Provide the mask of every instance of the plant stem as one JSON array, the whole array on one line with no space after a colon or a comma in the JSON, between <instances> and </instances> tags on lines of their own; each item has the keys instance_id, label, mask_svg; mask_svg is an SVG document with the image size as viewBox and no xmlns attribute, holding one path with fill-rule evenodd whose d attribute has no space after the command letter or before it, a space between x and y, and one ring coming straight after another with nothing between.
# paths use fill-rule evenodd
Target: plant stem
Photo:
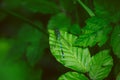
<instances>
[{"instance_id":1,"label":"plant stem","mask_svg":"<svg viewBox=\"0 0 120 80\"><path fill-rule=\"evenodd\" d=\"M39 27L38 25L33 23L32 21L27 18L26 18L23 16L19 14L9 10L5 9L1 9L1 10L10 15L16 17L25 22L28 23L34 28L41 32L47 36L48 36L48 33L44 30L40 28Z\"/></svg>"},{"instance_id":2,"label":"plant stem","mask_svg":"<svg viewBox=\"0 0 120 80\"><path fill-rule=\"evenodd\" d=\"M84 4L81 0L77 0L82 7L86 10L91 17L95 16L94 12Z\"/></svg>"}]
</instances>

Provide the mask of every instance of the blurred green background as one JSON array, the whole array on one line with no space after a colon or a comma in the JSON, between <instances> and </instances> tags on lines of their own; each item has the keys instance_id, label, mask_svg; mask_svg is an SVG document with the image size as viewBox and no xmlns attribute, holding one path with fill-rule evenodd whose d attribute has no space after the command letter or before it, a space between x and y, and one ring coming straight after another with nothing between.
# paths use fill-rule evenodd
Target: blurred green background
<instances>
[{"instance_id":1,"label":"blurred green background","mask_svg":"<svg viewBox=\"0 0 120 80\"><path fill-rule=\"evenodd\" d=\"M66 71L67 71L61 64L57 62L50 52L49 47L48 39L47 26L48 21L52 15L57 14L59 11L59 9L57 5L58 0L1 0L0 3L0 80L56 80L58 76Z\"/></svg>"}]
</instances>

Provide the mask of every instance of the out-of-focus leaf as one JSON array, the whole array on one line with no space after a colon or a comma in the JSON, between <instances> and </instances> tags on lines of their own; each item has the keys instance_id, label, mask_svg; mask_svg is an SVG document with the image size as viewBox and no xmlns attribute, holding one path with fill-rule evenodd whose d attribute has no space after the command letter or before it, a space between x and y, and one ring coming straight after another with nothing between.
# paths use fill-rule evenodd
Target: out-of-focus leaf
<instances>
[{"instance_id":1,"label":"out-of-focus leaf","mask_svg":"<svg viewBox=\"0 0 120 80\"><path fill-rule=\"evenodd\" d=\"M27 24L25 24L25 26L24 24L19 32L19 36L18 34L19 38L19 40L25 44L26 44L26 49L25 50L27 58L31 65L33 65L37 63L41 57L46 46L46 44L44 43L42 43L44 38L43 37L42 33L39 32L39 31ZM41 24L40 26L42 26ZM41 46L42 44L42 48Z\"/></svg>"},{"instance_id":2,"label":"out-of-focus leaf","mask_svg":"<svg viewBox=\"0 0 120 80\"><path fill-rule=\"evenodd\" d=\"M10 8L10 9L21 8L21 7L30 11L34 13L39 12L37 13L49 14L58 13L60 11L58 7L54 1L44 0L33 0L35 1L31 0L4 0L3 3L3 7Z\"/></svg>"},{"instance_id":3,"label":"out-of-focus leaf","mask_svg":"<svg viewBox=\"0 0 120 80\"><path fill-rule=\"evenodd\" d=\"M120 73L119 73L116 78L116 80L120 80Z\"/></svg>"},{"instance_id":4,"label":"out-of-focus leaf","mask_svg":"<svg viewBox=\"0 0 120 80\"><path fill-rule=\"evenodd\" d=\"M0 80L24 80L26 79L28 71L26 64L22 62L20 63L16 63L12 64L14 63L7 63L9 62L3 64L1 65L0 63ZM2 78L3 79L1 79L1 78Z\"/></svg>"},{"instance_id":5,"label":"out-of-focus leaf","mask_svg":"<svg viewBox=\"0 0 120 80\"><path fill-rule=\"evenodd\" d=\"M106 18L113 22L115 22L119 21L120 17L120 9L119 5L120 1L118 0L112 1L114 0L94 0L95 11L97 16L102 16L100 17Z\"/></svg>"},{"instance_id":6,"label":"out-of-focus leaf","mask_svg":"<svg viewBox=\"0 0 120 80\"><path fill-rule=\"evenodd\" d=\"M2 4L1 2L2 7L4 7L10 9L14 9L18 7L20 7L20 6L23 2L23 0L3 0Z\"/></svg>"},{"instance_id":7,"label":"out-of-focus leaf","mask_svg":"<svg viewBox=\"0 0 120 80\"><path fill-rule=\"evenodd\" d=\"M21 61L17 61L13 62L12 60L12 63L9 59L9 61L5 62L2 64L0 64L0 80L35 80L33 79L37 80L41 80L41 74L42 72L39 68L38 71L34 71L36 70L32 71L34 70L29 66L25 63L27 62ZM39 74L39 78L37 77Z\"/></svg>"},{"instance_id":8,"label":"out-of-focus leaf","mask_svg":"<svg viewBox=\"0 0 120 80\"><path fill-rule=\"evenodd\" d=\"M93 17L89 19L88 19L86 23L87 23L85 27L83 28L82 32L83 32L76 40L74 45L77 46L87 47L90 46L90 47L95 45L97 42L99 46L102 46L106 42L108 38L108 34L109 34L112 28L111 27L109 24L109 21L106 20L98 17Z\"/></svg>"},{"instance_id":9,"label":"out-of-focus leaf","mask_svg":"<svg viewBox=\"0 0 120 80\"><path fill-rule=\"evenodd\" d=\"M113 61L111 56L109 55L109 51L107 50L103 50L105 51L102 51L98 53L94 56L92 57L90 70L89 75L92 80L102 80L106 77L108 76L109 72L110 72L113 65Z\"/></svg>"},{"instance_id":10,"label":"out-of-focus leaf","mask_svg":"<svg viewBox=\"0 0 120 80\"><path fill-rule=\"evenodd\" d=\"M115 65L114 63L115 68L114 66L114 75L116 76L120 71L120 61L118 61Z\"/></svg>"},{"instance_id":11,"label":"out-of-focus leaf","mask_svg":"<svg viewBox=\"0 0 120 80\"><path fill-rule=\"evenodd\" d=\"M2 39L1 37L0 42L0 62L3 61L8 54L8 51L9 53L11 46L12 48L12 41L6 39Z\"/></svg>"},{"instance_id":12,"label":"out-of-focus leaf","mask_svg":"<svg viewBox=\"0 0 120 80\"><path fill-rule=\"evenodd\" d=\"M9 56L11 56L13 60L18 59L21 57L22 57L26 50L27 46L27 44L20 41L19 39L15 39L14 41L13 39L14 42L12 47L9 53L10 53Z\"/></svg>"},{"instance_id":13,"label":"out-of-focus leaf","mask_svg":"<svg viewBox=\"0 0 120 80\"><path fill-rule=\"evenodd\" d=\"M60 13L56 15L51 18L48 24L48 29L57 29L55 28L67 31L70 26L71 26L71 22L69 18L63 13Z\"/></svg>"},{"instance_id":14,"label":"out-of-focus leaf","mask_svg":"<svg viewBox=\"0 0 120 80\"><path fill-rule=\"evenodd\" d=\"M91 60L90 53L88 49L89 48L81 49L83 48L73 47L72 44L76 38L77 37L64 31L60 31L59 40L55 37L57 37L55 31L53 30L49 30L50 37L49 38L50 49L52 53L57 60L59 62L63 64L64 66L80 72L87 72L89 71L90 63Z\"/></svg>"},{"instance_id":15,"label":"out-of-focus leaf","mask_svg":"<svg viewBox=\"0 0 120 80\"><path fill-rule=\"evenodd\" d=\"M75 3L74 5L75 1L71 0L60 0L61 9L66 12L66 11L71 12L74 10L75 10Z\"/></svg>"},{"instance_id":16,"label":"out-of-focus leaf","mask_svg":"<svg viewBox=\"0 0 120 80\"><path fill-rule=\"evenodd\" d=\"M69 28L70 33L77 35L80 35L81 33L81 29L79 25L77 24L73 24L70 28L70 30Z\"/></svg>"},{"instance_id":17,"label":"out-of-focus leaf","mask_svg":"<svg viewBox=\"0 0 120 80\"><path fill-rule=\"evenodd\" d=\"M111 43L115 56L116 54L119 59L120 57L120 26L119 25L115 27L112 34L111 39Z\"/></svg>"},{"instance_id":18,"label":"out-of-focus leaf","mask_svg":"<svg viewBox=\"0 0 120 80\"><path fill-rule=\"evenodd\" d=\"M24 8L25 7L32 12L39 12L45 14L49 14L58 13L59 12L59 8L58 7L55 3L55 2L48 0L33 0L35 1L31 0L27 0L22 2L26 3L24 4Z\"/></svg>"},{"instance_id":19,"label":"out-of-focus leaf","mask_svg":"<svg viewBox=\"0 0 120 80\"><path fill-rule=\"evenodd\" d=\"M88 79L85 75L77 73L78 72L68 72L60 76L58 80L88 80Z\"/></svg>"},{"instance_id":20,"label":"out-of-focus leaf","mask_svg":"<svg viewBox=\"0 0 120 80\"><path fill-rule=\"evenodd\" d=\"M23 24L20 30L18 35L20 40L27 43L31 43L35 42L36 43L40 41L40 36L42 35L39 31L32 27L28 24Z\"/></svg>"}]
</instances>

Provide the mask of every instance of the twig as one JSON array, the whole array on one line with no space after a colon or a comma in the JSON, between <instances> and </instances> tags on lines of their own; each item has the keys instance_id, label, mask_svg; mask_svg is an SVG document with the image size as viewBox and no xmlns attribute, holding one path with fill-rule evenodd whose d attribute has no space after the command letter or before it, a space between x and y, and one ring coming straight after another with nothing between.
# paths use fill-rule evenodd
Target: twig
<instances>
[{"instance_id":1,"label":"twig","mask_svg":"<svg viewBox=\"0 0 120 80\"><path fill-rule=\"evenodd\" d=\"M86 10L91 17L95 16L94 12L84 4L81 0L77 0L82 7Z\"/></svg>"}]
</instances>

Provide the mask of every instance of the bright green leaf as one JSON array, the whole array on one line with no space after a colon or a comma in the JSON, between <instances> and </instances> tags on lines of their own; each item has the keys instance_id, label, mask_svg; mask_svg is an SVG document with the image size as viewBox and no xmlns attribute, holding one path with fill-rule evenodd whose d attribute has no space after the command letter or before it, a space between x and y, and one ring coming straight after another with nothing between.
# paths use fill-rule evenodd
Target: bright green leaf
<instances>
[{"instance_id":1,"label":"bright green leaf","mask_svg":"<svg viewBox=\"0 0 120 80\"><path fill-rule=\"evenodd\" d=\"M56 37L56 32L55 34L54 30L49 30L50 37L49 38L50 49L52 53L57 60L58 61L64 65L65 66L74 70L81 72L88 72L89 70L89 66L91 65L89 65L91 60L90 53L88 49L89 48L81 49L83 48L73 47L72 45L74 41L76 38L77 37L64 31L60 31L60 36L62 36L58 39L60 39L59 41Z\"/></svg>"},{"instance_id":2,"label":"bright green leaf","mask_svg":"<svg viewBox=\"0 0 120 80\"><path fill-rule=\"evenodd\" d=\"M78 72L68 72L66 73L61 76L60 76L58 80L88 80L88 79L85 75L77 73Z\"/></svg>"},{"instance_id":3,"label":"bright green leaf","mask_svg":"<svg viewBox=\"0 0 120 80\"><path fill-rule=\"evenodd\" d=\"M114 29L114 30L111 37L111 43L115 56L116 54L119 59L120 57L120 26L116 26Z\"/></svg>"},{"instance_id":4,"label":"bright green leaf","mask_svg":"<svg viewBox=\"0 0 120 80\"><path fill-rule=\"evenodd\" d=\"M109 51L107 50L103 50L105 51L102 51L98 53L94 56L92 57L90 70L89 75L92 80L102 80L106 77L108 76L109 72L110 72L113 65L113 61L111 56L109 55Z\"/></svg>"}]
</instances>

